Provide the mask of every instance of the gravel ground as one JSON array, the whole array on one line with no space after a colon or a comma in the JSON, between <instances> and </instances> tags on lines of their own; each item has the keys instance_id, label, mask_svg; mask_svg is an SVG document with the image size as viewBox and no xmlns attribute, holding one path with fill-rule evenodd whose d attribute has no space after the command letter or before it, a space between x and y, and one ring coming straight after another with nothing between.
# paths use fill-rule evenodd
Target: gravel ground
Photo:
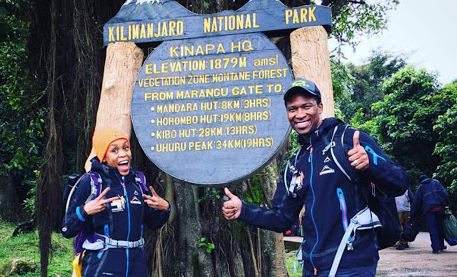
<instances>
[{"instance_id":1,"label":"gravel ground","mask_svg":"<svg viewBox=\"0 0 457 277\"><path fill-rule=\"evenodd\" d=\"M381 250L377 271L377 276L383 277L398 276L407 277L411 276L418 277L448 277L450 276L457 277L457 246L451 246L447 245L447 249L439 254L433 254L432 252L430 238L428 232L420 232L415 241L410 243L410 247L404 250L397 250L393 247Z\"/></svg>"},{"instance_id":2,"label":"gravel ground","mask_svg":"<svg viewBox=\"0 0 457 277\"><path fill-rule=\"evenodd\" d=\"M430 237L428 232L420 232L413 243L412 241L409 248L402 250L397 250L393 247L381 250L380 253L380 258L377 269L377 277L439 277L457 277L457 246L451 246L447 245L447 249L437 255L432 253ZM300 237L284 237L286 248L290 250L289 256L293 256L303 238Z\"/></svg>"}]
</instances>

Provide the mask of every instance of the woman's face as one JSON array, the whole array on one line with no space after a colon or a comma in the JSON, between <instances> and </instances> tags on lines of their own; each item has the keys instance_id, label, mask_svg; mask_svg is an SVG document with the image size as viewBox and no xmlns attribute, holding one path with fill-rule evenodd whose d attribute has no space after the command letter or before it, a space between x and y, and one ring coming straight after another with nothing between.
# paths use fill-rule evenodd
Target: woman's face
<instances>
[{"instance_id":1,"label":"woman's face","mask_svg":"<svg viewBox=\"0 0 457 277\"><path fill-rule=\"evenodd\" d=\"M105 157L105 161L109 166L117 168L119 172L123 177L129 174L130 166L130 162L132 157L130 149L130 146L128 141L124 139L119 139L112 142L109 146Z\"/></svg>"}]
</instances>

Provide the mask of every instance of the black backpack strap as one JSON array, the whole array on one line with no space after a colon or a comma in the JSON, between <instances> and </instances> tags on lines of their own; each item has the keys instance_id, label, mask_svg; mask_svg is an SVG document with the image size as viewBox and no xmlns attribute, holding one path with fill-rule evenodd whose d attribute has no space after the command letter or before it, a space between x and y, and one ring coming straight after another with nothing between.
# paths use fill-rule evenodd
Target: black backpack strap
<instances>
[{"instance_id":1,"label":"black backpack strap","mask_svg":"<svg viewBox=\"0 0 457 277\"><path fill-rule=\"evenodd\" d=\"M355 178L353 175L350 165L346 160L342 161L337 158L339 156L347 155L344 145L344 140L345 134L350 125L346 124L342 126L335 126L333 132L332 137L330 142L327 146L323 151L327 151L330 150L331 155L335 163L340 170L351 182L355 182ZM339 141L335 141L335 140L339 138Z\"/></svg>"},{"instance_id":2,"label":"black backpack strap","mask_svg":"<svg viewBox=\"0 0 457 277\"><path fill-rule=\"evenodd\" d=\"M301 154L303 147L301 147L296 151L295 151L289 160L284 171L283 176L283 180L286 192L288 196L290 196L294 197L295 195L295 189L298 185L297 181L297 177L299 173L296 167L297 162ZM287 180L288 178L287 176L289 172L292 174L290 184ZM292 160L293 164L291 162Z\"/></svg>"}]
</instances>

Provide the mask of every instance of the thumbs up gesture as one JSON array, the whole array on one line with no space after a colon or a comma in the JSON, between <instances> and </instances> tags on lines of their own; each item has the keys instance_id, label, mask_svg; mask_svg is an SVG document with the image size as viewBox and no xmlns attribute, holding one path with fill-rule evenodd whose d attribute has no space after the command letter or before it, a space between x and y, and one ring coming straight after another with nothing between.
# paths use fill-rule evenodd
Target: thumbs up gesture
<instances>
[{"instance_id":1,"label":"thumbs up gesture","mask_svg":"<svg viewBox=\"0 0 457 277\"><path fill-rule=\"evenodd\" d=\"M226 201L225 201L222 209L224 216L227 220L232 220L236 219L240 216L242 207L242 203L240 199L236 195L232 194L228 188L224 189L226 196L230 199Z\"/></svg>"},{"instance_id":2,"label":"thumbs up gesture","mask_svg":"<svg viewBox=\"0 0 457 277\"><path fill-rule=\"evenodd\" d=\"M364 148L360 145L360 141L359 137L361 132L357 129L354 133L353 138L353 147L352 149L348 151L348 159L351 163L351 166L355 167L358 170L364 170L368 169L369 165L369 159L367 153Z\"/></svg>"}]
</instances>

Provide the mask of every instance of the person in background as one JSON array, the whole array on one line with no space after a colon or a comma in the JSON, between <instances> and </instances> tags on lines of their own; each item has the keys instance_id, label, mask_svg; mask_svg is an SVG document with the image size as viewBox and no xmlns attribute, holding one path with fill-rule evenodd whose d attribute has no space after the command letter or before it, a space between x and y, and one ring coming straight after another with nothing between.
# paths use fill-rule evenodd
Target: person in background
<instances>
[{"instance_id":1,"label":"person in background","mask_svg":"<svg viewBox=\"0 0 457 277\"><path fill-rule=\"evenodd\" d=\"M404 232L406 223L408 222L410 218L411 204L413 202L414 196L411 190L412 189L408 189L403 195L395 197L396 206L398 214L400 225L402 232ZM404 250L405 248L409 248L408 242L402 238L397 242L396 246L396 250Z\"/></svg>"},{"instance_id":2,"label":"person in background","mask_svg":"<svg viewBox=\"0 0 457 277\"><path fill-rule=\"evenodd\" d=\"M421 214L425 214L426 223L429 231L431 242L432 253L437 254L446 249L444 242L444 231L443 227L444 215L444 207L448 204L449 196L443 185L438 180L430 178L425 175L420 175L419 180L420 184L416 192L411 211L411 217L416 220L420 219Z\"/></svg>"}]
</instances>

